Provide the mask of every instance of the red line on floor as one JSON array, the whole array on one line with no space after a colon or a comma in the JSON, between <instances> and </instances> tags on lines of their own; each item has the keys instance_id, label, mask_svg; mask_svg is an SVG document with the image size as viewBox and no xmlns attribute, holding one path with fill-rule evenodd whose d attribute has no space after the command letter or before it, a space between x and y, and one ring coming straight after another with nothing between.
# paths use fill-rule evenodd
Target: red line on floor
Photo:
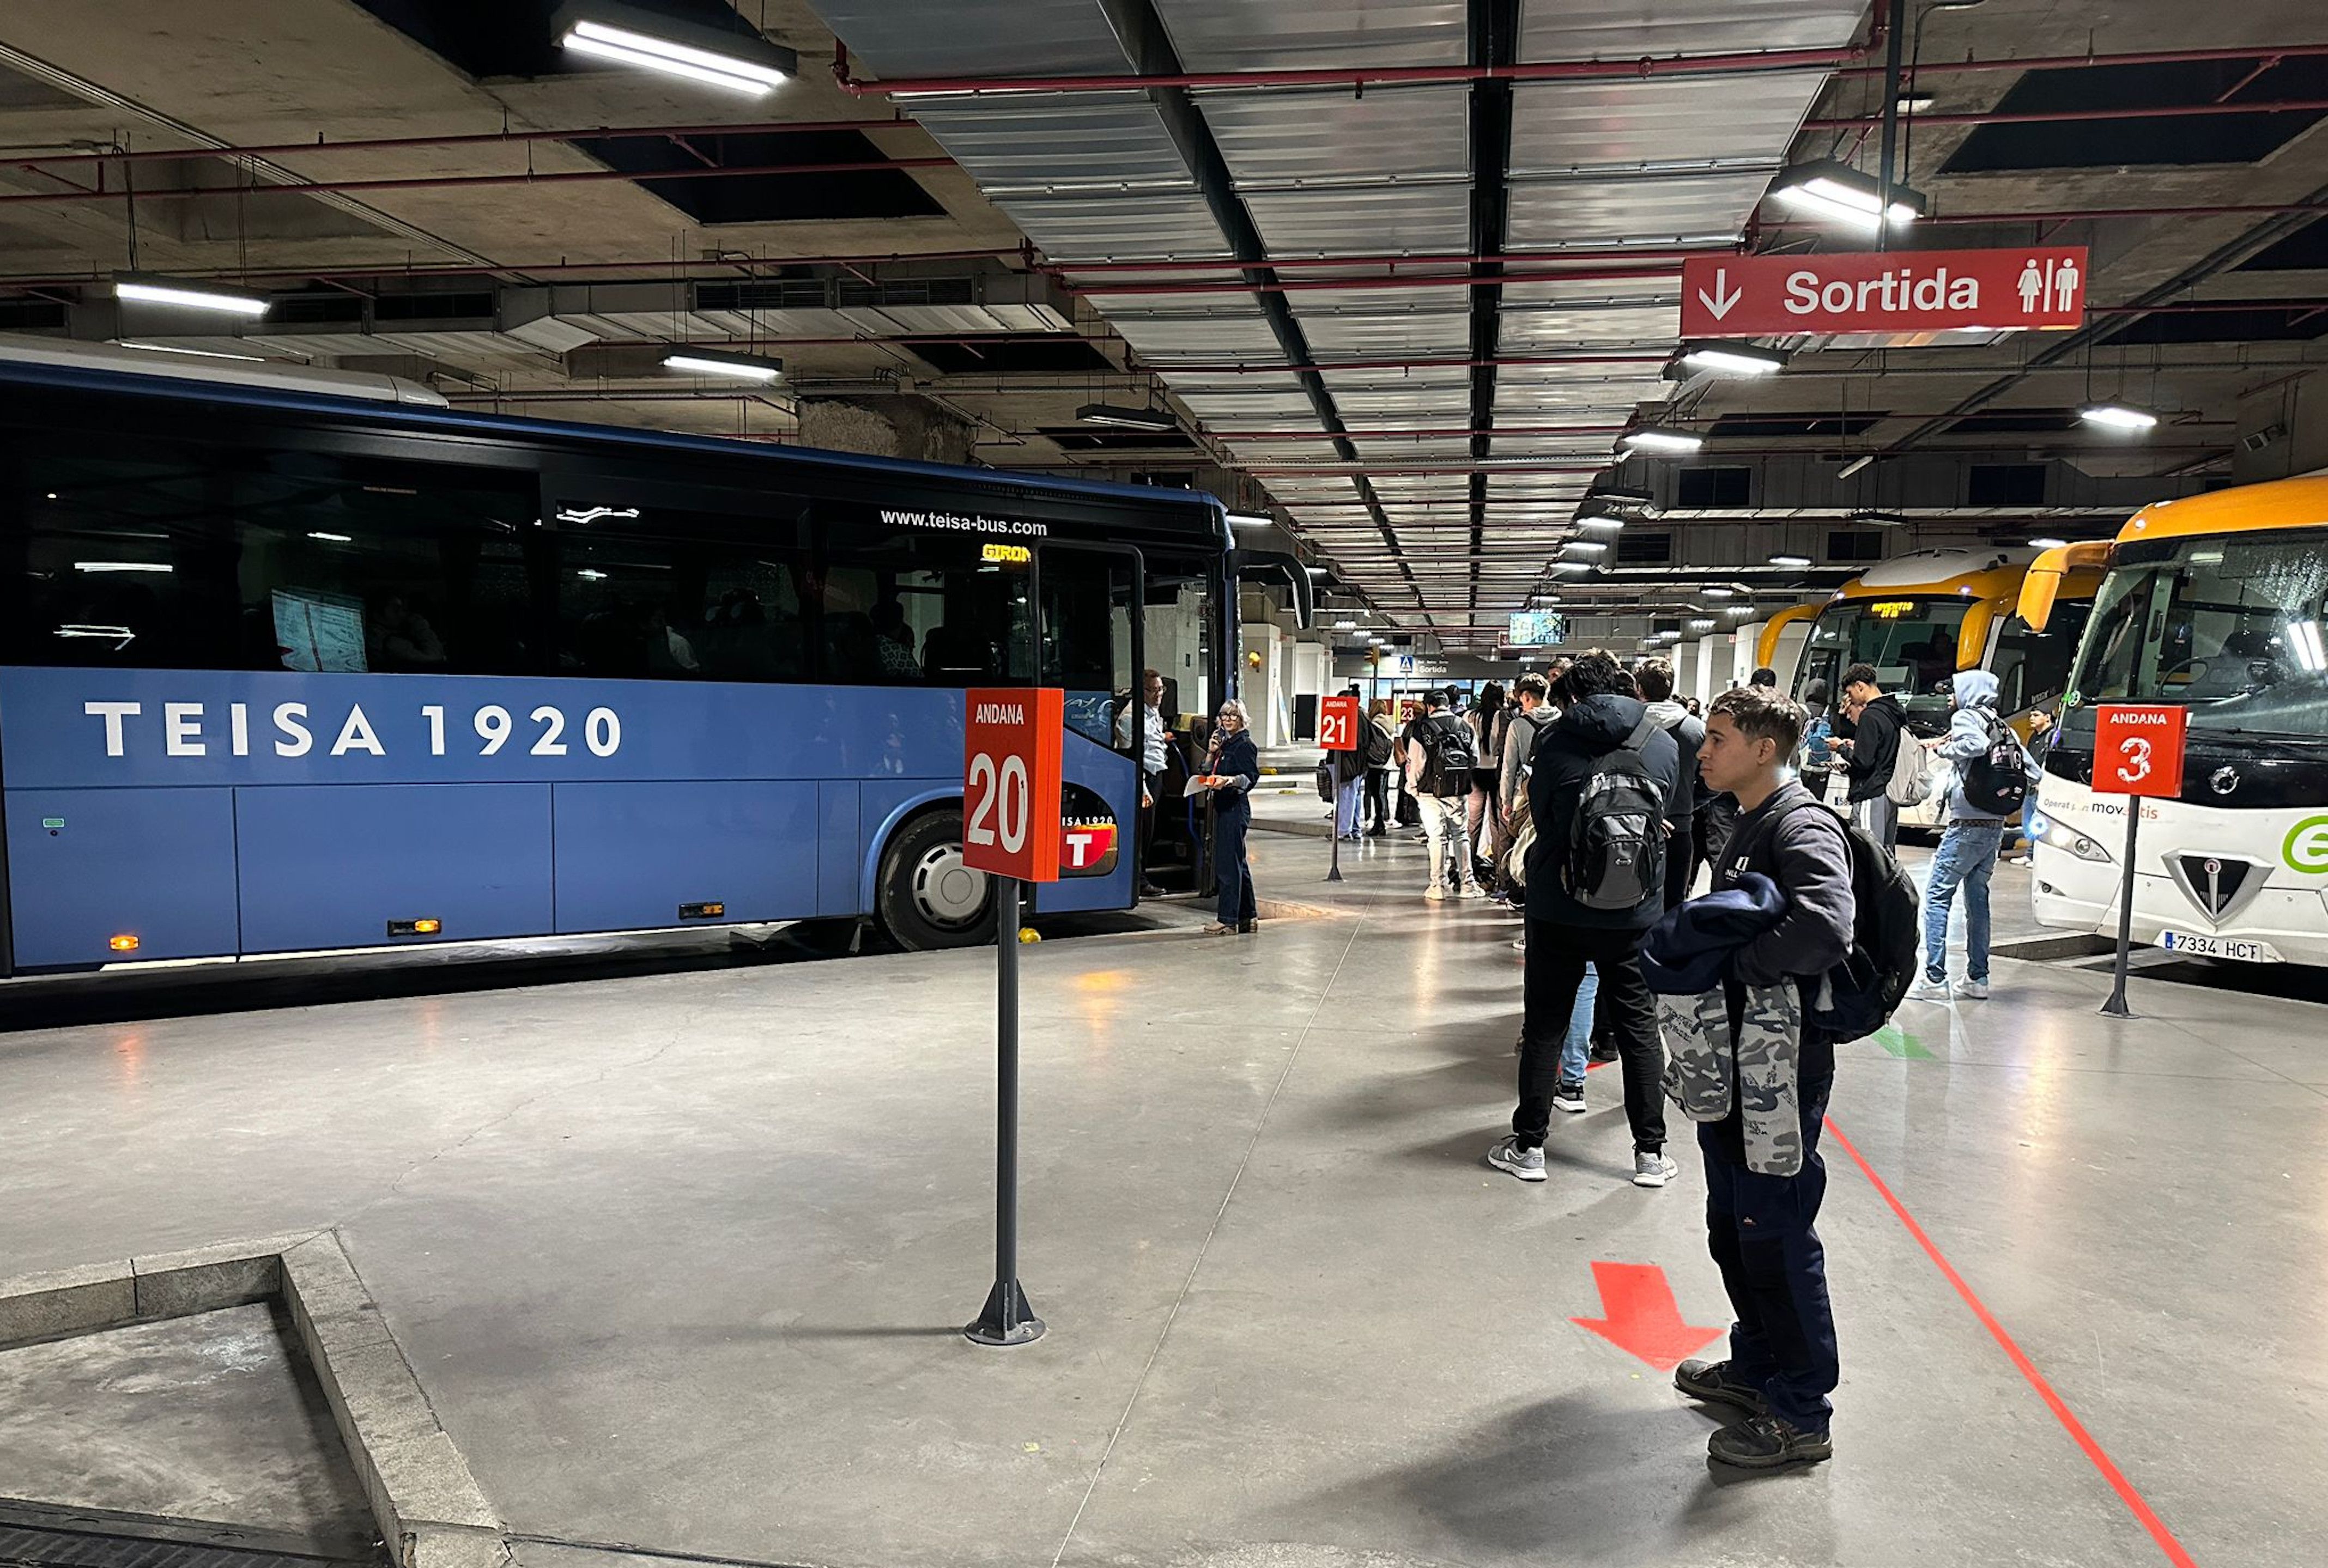
<instances>
[{"instance_id":1,"label":"red line on floor","mask_svg":"<svg viewBox=\"0 0 2328 1568\"><path fill-rule=\"evenodd\" d=\"M2176 1568L2197 1568L2192 1558L2003 1326L1998 1321L1876 1171L1830 1117L1824 1123L1827 1135L1846 1153L2067 1432Z\"/></svg>"}]
</instances>

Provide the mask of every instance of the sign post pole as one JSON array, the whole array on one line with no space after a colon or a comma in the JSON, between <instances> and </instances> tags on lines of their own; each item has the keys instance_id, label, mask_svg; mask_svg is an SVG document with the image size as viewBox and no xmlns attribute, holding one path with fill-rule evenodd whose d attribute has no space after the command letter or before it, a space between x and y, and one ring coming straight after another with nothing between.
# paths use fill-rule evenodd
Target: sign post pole
<instances>
[{"instance_id":1,"label":"sign post pole","mask_svg":"<svg viewBox=\"0 0 2328 1568\"><path fill-rule=\"evenodd\" d=\"M1034 1313L1018 1279L1017 1183L1019 1093L1019 977L1022 884L1058 878L1061 842L1063 692L1056 689L973 689L967 693L963 864L995 878L997 918L997 1193L994 1279L982 1310L962 1331L974 1343L998 1347L1029 1343L1042 1336L1047 1327Z\"/></svg>"},{"instance_id":2,"label":"sign post pole","mask_svg":"<svg viewBox=\"0 0 2328 1568\"><path fill-rule=\"evenodd\" d=\"M1363 721L1356 695L1347 693L1321 699L1319 709L1319 737L1322 748L1330 754L1358 749L1358 727ZM1344 881L1338 864L1338 847L1341 840L1341 785L1338 783L1333 793L1330 834L1332 847L1327 882Z\"/></svg>"},{"instance_id":3,"label":"sign post pole","mask_svg":"<svg viewBox=\"0 0 2328 1568\"><path fill-rule=\"evenodd\" d=\"M2137 868L2136 857L2142 799L2179 797L2182 792L2188 709L2173 705L2105 704L2097 709L2092 786L2097 794L2116 794L2124 799L2127 815L2112 994L2098 1009L2104 1016L2134 1018L2126 996Z\"/></svg>"}]
</instances>

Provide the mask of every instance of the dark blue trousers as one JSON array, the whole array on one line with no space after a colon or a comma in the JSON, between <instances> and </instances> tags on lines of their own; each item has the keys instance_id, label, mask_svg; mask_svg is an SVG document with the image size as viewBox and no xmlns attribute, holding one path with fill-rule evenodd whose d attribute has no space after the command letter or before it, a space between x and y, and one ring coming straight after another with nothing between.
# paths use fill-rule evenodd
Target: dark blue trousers
<instances>
[{"instance_id":1,"label":"dark blue trousers","mask_svg":"<svg viewBox=\"0 0 2328 1568\"><path fill-rule=\"evenodd\" d=\"M1708 1188L1707 1219L1710 1251L1723 1275L1735 1315L1729 1357L1734 1377L1761 1388L1772 1412L1802 1431L1825 1432L1832 1412L1827 1396L1839 1382L1838 1355L1825 1272L1824 1250L1814 1225L1826 1187L1826 1167L1817 1149L1824 1114L1824 1101L1803 1108L1805 1164L1794 1177L1757 1174L1741 1163L1723 1123L1699 1123L1699 1139Z\"/></svg>"},{"instance_id":2,"label":"dark blue trousers","mask_svg":"<svg viewBox=\"0 0 2328 1568\"><path fill-rule=\"evenodd\" d=\"M1234 926L1256 919L1254 888L1245 850L1252 808L1240 798L1234 808L1216 811L1214 847L1218 899L1217 916L1219 923Z\"/></svg>"}]
</instances>

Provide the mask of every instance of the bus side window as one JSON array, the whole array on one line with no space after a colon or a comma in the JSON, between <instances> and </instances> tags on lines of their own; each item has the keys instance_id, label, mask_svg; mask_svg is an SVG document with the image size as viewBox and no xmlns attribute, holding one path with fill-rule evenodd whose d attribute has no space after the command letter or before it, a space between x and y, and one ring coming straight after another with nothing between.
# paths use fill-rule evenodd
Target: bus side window
<instances>
[{"instance_id":1,"label":"bus side window","mask_svg":"<svg viewBox=\"0 0 2328 1568\"><path fill-rule=\"evenodd\" d=\"M557 572L558 664L561 672L607 678L778 681L807 679L810 668L812 577L800 542L798 504L781 497L737 496L734 512L691 504L666 505L626 494L619 516L592 517L594 507L558 501Z\"/></svg>"},{"instance_id":2,"label":"bus side window","mask_svg":"<svg viewBox=\"0 0 2328 1568\"><path fill-rule=\"evenodd\" d=\"M845 684L965 686L1024 680L1032 669L1028 563L985 559L984 541L976 536L883 523L840 504L820 509L823 535L821 679Z\"/></svg>"}]
</instances>

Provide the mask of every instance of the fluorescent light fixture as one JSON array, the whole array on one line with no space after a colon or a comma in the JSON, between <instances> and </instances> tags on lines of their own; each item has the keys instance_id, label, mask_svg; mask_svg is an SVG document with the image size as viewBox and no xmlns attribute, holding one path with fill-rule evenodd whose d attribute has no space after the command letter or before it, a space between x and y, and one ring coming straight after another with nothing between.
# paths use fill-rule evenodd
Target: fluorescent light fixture
<instances>
[{"instance_id":1,"label":"fluorescent light fixture","mask_svg":"<svg viewBox=\"0 0 2328 1568\"><path fill-rule=\"evenodd\" d=\"M551 23L562 47L574 52L636 66L755 97L762 96L798 73L797 53L750 33L699 25L611 0L578 0L559 8Z\"/></svg>"},{"instance_id":2,"label":"fluorescent light fixture","mask_svg":"<svg viewBox=\"0 0 2328 1568\"><path fill-rule=\"evenodd\" d=\"M221 312L255 319L267 314L270 301L264 296L204 281L180 280L151 274L123 272L115 274L113 281L117 298L127 301Z\"/></svg>"},{"instance_id":3,"label":"fluorescent light fixture","mask_svg":"<svg viewBox=\"0 0 2328 1568\"><path fill-rule=\"evenodd\" d=\"M1698 632L1712 631L1716 625L1715 620L1708 617L1692 618L1687 624L1690 630Z\"/></svg>"},{"instance_id":4,"label":"fluorescent light fixture","mask_svg":"<svg viewBox=\"0 0 2328 1568\"><path fill-rule=\"evenodd\" d=\"M1868 526L1891 528L1906 527L1909 520L1898 514L1872 509L1860 509L1849 513L1846 521L1852 523Z\"/></svg>"},{"instance_id":5,"label":"fluorescent light fixture","mask_svg":"<svg viewBox=\"0 0 2328 1568\"><path fill-rule=\"evenodd\" d=\"M1613 514L1598 514L1590 516L1580 516L1576 521L1576 526L1581 529L1598 531L1613 532L1620 531L1626 525L1626 521L1622 517Z\"/></svg>"},{"instance_id":6,"label":"fluorescent light fixture","mask_svg":"<svg viewBox=\"0 0 2328 1568\"><path fill-rule=\"evenodd\" d=\"M1736 596L1736 589L1725 587L1709 587L1703 590L1704 596L1717 599L1727 599Z\"/></svg>"},{"instance_id":7,"label":"fluorescent light fixture","mask_svg":"<svg viewBox=\"0 0 2328 1568\"><path fill-rule=\"evenodd\" d=\"M1741 617L1754 614L1753 606L1745 605L1732 605L1724 607L1722 613L1725 615Z\"/></svg>"},{"instance_id":8,"label":"fluorescent light fixture","mask_svg":"<svg viewBox=\"0 0 2328 1568\"><path fill-rule=\"evenodd\" d=\"M1557 571L1577 573L1593 570L1593 564L1588 561L1569 559L1554 561L1551 565L1551 569Z\"/></svg>"},{"instance_id":9,"label":"fluorescent light fixture","mask_svg":"<svg viewBox=\"0 0 2328 1568\"><path fill-rule=\"evenodd\" d=\"M1769 565L1784 568L1807 568L1812 563L1808 557L1796 554L1774 554L1768 558Z\"/></svg>"},{"instance_id":10,"label":"fluorescent light fixture","mask_svg":"<svg viewBox=\"0 0 2328 1568\"><path fill-rule=\"evenodd\" d=\"M1178 421L1170 412L1161 408L1113 406L1094 403L1079 408L1075 416L1079 422L1118 427L1156 431L1177 429Z\"/></svg>"},{"instance_id":11,"label":"fluorescent light fixture","mask_svg":"<svg viewBox=\"0 0 2328 1568\"><path fill-rule=\"evenodd\" d=\"M2287 644L2299 667L2306 672L2318 673L2328 670L2328 646L2323 646L2321 624L2317 620L2305 619L2288 622L2286 626Z\"/></svg>"},{"instance_id":12,"label":"fluorescent light fixture","mask_svg":"<svg viewBox=\"0 0 2328 1568\"><path fill-rule=\"evenodd\" d=\"M164 563L97 560L93 561L77 561L73 564L76 570L84 573L173 573L174 567Z\"/></svg>"},{"instance_id":13,"label":"fluorescent light fixture","mask_svg":"<svg viewBox=\"0 0 2328 1568\"><path fill-rule=\"evenodd\" d=\"M2133 432L2148 430L2158 423L2158 415L2143 409L2114 401L2086 405L2079 411L2079 418L2085 422L2113 430Z\"/></svg>"},{"instance_id":14,"label":"fluorescent light fixture","mask_svg":"<svg viewBox=\"0 0 2328 1568\"><path fill-rule=\"evenodd\" d=\"M784 361L777 357L675 349L665 355L661 363L666 369L695 375L709 375L767 383L780 379L784 373Z\"/></svg>"},{"instance_id":15,"label":"fluorescent light fixture","mask_svg":"<svg viewBox=\"0 0 2328 1568\"><path fill-rule=\"evenodd\" d=\"M2029 540L2031 547L2042 549L2048 549L2066 547L2070 541L2062 539L2051 537L2040 537Z\"/></svg>"},{"instance_id":16,"label":"fluorescent light fixture","mask_svg":"<svg viewBox=\"0 0 2328 1568\"><path fill-rule=\"evenodd\" d=\"M346 543L352 542L352 536L328 531L309 531L306 536L309 540L335 543Z\"/></svg>"},{"instance_id":17,"label":"fluorescent light fixture","mask_svg":"<svg viewBox=\"0 0 2328 1568\"><path fill-rule=\"evenodd\" d=\"M1356 622L1347 620L1335 623L1332 627L1333 631L1338 634L1346 634L1354 633L1357 630Z\"/></svg>"},{"instance_id":18,"label":"fluorescent light fixture","mask_svg":"<svg viewBox=\"0 0 2328 1568\"><path fill-rule=\"evenodd\" d=\"M1848 479L1872 466L1877 461L1875 454L1870 453L1862 455L1848 461L1838 469L1837 479Z\"/></svg>"},{"instance_id":19,"label":"fluorescent light fixture","mask_svg":"<svg viewBox=\"0 0 2328 1568\"><path fill-rule=\"evenodd\" d=\"M1903 113L1922 113L1934 108L1936 100L1932 96L1917 94L1903 94L1897 100L1898 109Z\"/></svg>"},{"instance_id":20,"label":"fluorescent light fixture","mask_svg":"<svg viewBox=\"0 0 2328 1568\"><path fill-rule=\"evenodd\" d=\"M584 580L595 581L603 580L608 576L605 572L593 568L581 568L577 571L577 577Z\"/></svg>"},{"instance_id":21,"label":"fluorescent light fixture","mask_svg":"<svg viewBox=\"0 0 2328 1568\"><path fill-rule=\"evenodd\" d=\"M1694 370L1726 375L1760 377L1777 373L1788 364L1789 356L1781 351L1744 343L1708 342L1685 343L1679 352L1678 363Z\"/></svg>"},{"instance_id":22,"label":"fluorescent light fixture","mask_svg":"<svg viewBox=\"0 0 2328 1568\"><path fill-rule=\"evenodd\" d=\"M1704 445L1704 437L1695 433L1673 427L1649 425L1638 427L1627 431L1618 438L1618 448L1628 453L1644 451L1665 452L1682 454L1696 452Z\"/></svg>"},{"instance_id":23,"label":"fluorescent light fixture","mask_svg":"<svg viewBox=\"0 0 2328 1568\"><path fill-rule=\"evenodd\" d=\"M1878 230L1887 220L1893 228L1909 224L1922 215L1925 202L1921 194L1900 184L1892 187L1888 207L1882 204L1878 180L1835 160L1819 160L1786 169L1773 183L1770 194L1815 217L1846 222L1871 231Z\"/></svg>"},{"instance_id":24,"label":"fluorescent light fixture","mask_svg":"<svg viewBox=\"0 0 2328 1568\"><path fill-rule=\"evenodd\" d=\"M193 348L117 338L115 342L117 346L146 352L249 362L266 362L264 356Z\"/></svg>"},{"instance_id":25,"label":"fluorescent light fixture","mask_svg":"<svg viewBox=\"0 0 2328 1568\"><path fill-rule=\"evenodd\" d=\"M1567 541L1563 547L1565 551L1587 555L1597 555L1606 552L1610 547L1606 541L1591 540L1577 539Z\"/></svg>"},{"instance_id":26,"label":"fluorescent light fixture","mask_svg":"<svg viewBox=\"0 0 2328 1568\"><path fill-rule=\"evenodd\" d=\"M1248 514L1228 513L1225 520L1232 528L1267 528L1276 526L1274 518L1262 514Z\"/></svg>"},{"instance_id":27,"label":"fluorescent light fixture","mask_svg":"<svg viewBox=\"0 0 2328 1568\"><path fill-rule=\"evenodd\" d=\"M1371 645L1383 645L1387 640L1383 634L1369 634L1366 639L1367 643Z\"/></svg>"}]
</instances>

